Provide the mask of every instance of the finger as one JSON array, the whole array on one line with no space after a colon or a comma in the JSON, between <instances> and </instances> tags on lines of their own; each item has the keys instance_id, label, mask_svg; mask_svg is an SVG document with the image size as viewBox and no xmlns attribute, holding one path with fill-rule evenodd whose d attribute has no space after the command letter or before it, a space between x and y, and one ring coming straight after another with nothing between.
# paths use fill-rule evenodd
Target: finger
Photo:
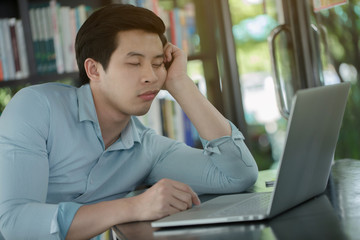
<instances>
[{"instance_id":1,"label":"finger","mask_svg":"<svg viewBox=\"0 0 360 240\"><path fill-rule=\"evenodd\" d=\"M168 42L165 46L164 49L164 54L166 62L170 62L172 59L173 46L172 44Z\"/></svg>"},{"instance_id":2,"label":"finger","mask_svg":"<svg viewBox=\"0 0 360 240\"><path fill-rule=\"evenodd\" d=\"M192 200L192 195L190 193L175 189L173 193L172 194L173 197L183 202L187 205L187 208L191 208L193 203Z\"/></svg>"},{"instance_id":3,"label":"finger","mask_svg":"<svg viewBox=\"0 0 360 240\"><path fill-rule=\"evenodd\" d=\"M201 203L200 199L199 199L197 194L191 189L191 187L183 183L174 181L173 184L173 186L179 190L189 193L191 195L192 203L196 205L200 205Z\"/></svg>"},{"instance_id":4,"label":"finger","mask_svg":"<svg viewBox=\"0 0 360 240\"><path fill-rule=\"evenodd\" d=\"M197 194L194 192L194 195L192 195L192 200L193 204L198 205L202 204L201 203L201 202Z\"/></svg>"},{"instance_id":5,"label":"finger","mask_svg":"<svg viewBox=\"0 0 360 240\"><path fill-rule=\"evenodd\" d=\"M170 43L167 43L167 44L164 49L165 56L167 61L169 62L173 60L176 56L180 56L182 53L181 49L174 45Z\"/></svg>"},{"instance_id":6,"label":"finger","mask_svg":"<svg viewBox=\"0 0 360 240\"><path fill-rule=\"evenodd\" d=\"M167 215L171 215L179 212L182 211L178 209L170 205L168 210Z\"/></svg>"},{"instance_id":7,"label":"finger","mask_svg":"<svg viewBox=\"0 0 360 240\"><path fill-rule=\"evenodd\" d=\"M186 210L190 208L187 203L175 197L171 197L173 198L169 199L169 203L170 207L172 207L178 210L178 211L182 211Z\"/></svg>"}]
</instances>

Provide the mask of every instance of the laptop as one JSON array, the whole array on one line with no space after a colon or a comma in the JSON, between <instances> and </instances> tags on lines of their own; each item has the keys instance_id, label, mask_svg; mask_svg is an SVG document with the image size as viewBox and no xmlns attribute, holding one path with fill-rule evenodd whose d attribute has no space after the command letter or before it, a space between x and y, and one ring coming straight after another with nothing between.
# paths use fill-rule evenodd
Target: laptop
<instances>
[{"instance_id":1,"label":"laptop","mask_svg":"<svg viewBox=\"0 0 360 240\"><path fill-rule=\"evenodd\" d=\"M155 238L166 239L255 239L264 239L260 236L266 236L266 239L289 239L293 240L316 239L338 240L349 239L344 232L340 220L329 199L325 194L321 195L303 203L290 211L288 211L269 221L253 221L244 223L207 225L196 225L184 227L166 228L162 228L152 233Z\"/></svg>"},{"instance_id":2,"label":"laptop","mask_svg":"<svg viewBox=\"0 0 360 240\"><path fill-rule=\"evenodd\" d=\"M312 198L324 192L326 187L329 176L340 129L350 87L350 83L342 83L338 84L299 90L293 98L288 124L286 142L280 161L273 192L265 192L234 194L224 195L217 197L185 211L171 215L151 223L151 227L168 227L248 221L253 221L271 218Z\"/></svg>"}]
</instances>

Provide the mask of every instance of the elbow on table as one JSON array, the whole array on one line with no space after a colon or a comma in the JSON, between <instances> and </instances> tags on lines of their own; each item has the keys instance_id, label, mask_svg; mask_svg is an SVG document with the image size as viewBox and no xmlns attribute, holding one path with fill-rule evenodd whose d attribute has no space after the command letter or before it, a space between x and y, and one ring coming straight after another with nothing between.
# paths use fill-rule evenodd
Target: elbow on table
<instances>
[{"instance_id":1,"label":"elbow on table","mask_svg":"<svg viewBox=\"0 0 360 240\"><path fill-rule=\"evenodd\" d=\"M244 182L248 183L247 184L246 187L243 191L251 187L256 183L258 176L259 171L258 168L257 164L254 158L249 151L247 156L248 160L246 161L250 164L246 164L247 166L246 170L244 173Z\"/></svg>"},{"instance_id":2,"label":"elbow on table","mask_svg":"<svg viewBox=\"0 0 360 240\"><path fill-rule=\"evenodd\" d=\"M256 164L251 168L251 170L249 172L249 176L247 176L249 184L248 188L253 186L256 182L258 178L258 168Z\"/></svg>"},{"instance_id":3,"label":"elbow on table","mask_svg":"<svg viewBox=\"0 0 360 240\"><path fill-rule=\"evenodd\" d=\"M258 176L258 168L256 164L253 166L249 167L242 173L241 177L231 181L232 183L230 188L229 191L234 192L243 192L250 188L256 183Z\"/></svg>"}]
</instances>

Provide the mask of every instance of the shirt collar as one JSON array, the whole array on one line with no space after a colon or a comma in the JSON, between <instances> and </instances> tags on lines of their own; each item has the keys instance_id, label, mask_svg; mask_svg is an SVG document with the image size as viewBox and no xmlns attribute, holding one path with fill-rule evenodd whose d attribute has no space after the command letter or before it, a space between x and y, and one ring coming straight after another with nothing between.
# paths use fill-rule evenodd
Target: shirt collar
<instances>
[{"instance_id":1,"label":"shirt collar","mask_svg":"<svg viewBox=\"0 0 360 240\"><path fill-rule=\"evenodd\" d=\"M98 121L96 111L92 94L91 89L89 84L86 84L77 89L78 100L79 114L79 122L88 120L98 124ZM135 142L141 143L140 130L141 130L137 124L137 123L132 116L129 122L125 128L121 133L121 137L108 149L111 150L124 149L128 149L133 146Z\"/></svg>"},{"instance_id":2,"label":"shirt collar","mask_svg":"<svg viewBox=\"0 0 360 240\"><path fill-rule=\"evenodd\" d=\"M86 84L77 89L78 100L79 114L79 122L88 120L94 122L98 122L96 111L92 94L91 89L89 84Z\"/></svg>"},{"instance_id":3,"label":"shirt collar","mask_svg":"<svg viewBox=\"0 0 360 240\"><path fill-rule=\"evenodd\" d=\"M140 132L140 130L132 117L127 125L121 133L121 134L120 138L109 148L110 152L111 150L128 149L132 148L134 146L135 142L137 142L141 143Z\"/></svg>"},{"instance_id":4,"label":"shirt collar","mask_svg":"<svg viewBox=\"0 0 360 240\"><path fill-rule=\"evenodd\" d=\"M139 130L136 125L132 117L129 122L121 134L121 141L124 143L125 147L130 148L133 144L135 142L140 142L140 136Z\"/></svg>"}]
</instances>

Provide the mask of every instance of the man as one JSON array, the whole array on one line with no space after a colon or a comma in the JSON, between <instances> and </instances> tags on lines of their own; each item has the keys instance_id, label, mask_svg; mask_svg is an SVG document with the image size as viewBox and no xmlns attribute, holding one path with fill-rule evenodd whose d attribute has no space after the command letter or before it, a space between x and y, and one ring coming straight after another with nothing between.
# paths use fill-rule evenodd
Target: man
<instances>
[{"instance_id":1,"label":"man","mask_svg":"<svg viewBox=\"0 0 360 240\"><path fill-rule=\"evenodd\" d=\"M81 79L85 84L80 88L54 83L38 85L22 89L9 103L0 119L0 227L5 238L14 239L28 238L33 239L88 239L101 233L116 224L133 221L154 220L189 208L194 204L200 204L197 193L226 193L243 191L255 183L257 176L257 165L244 143L242 134L203 97L186 73L187 58L184 52L166 41L164 35L165 27L161 19L148 10L128 5L109 5L92 14L79 31L76 40L76 54ZM153 130L144 127L135 117L146 113L156 95L161 89L165 89L175 98L196 128L204 146L204 150L190 148L184 144L155 134ZM129 198L122 198L140 184L154 185L142 194Z\"/></svg>"}]
</instances>

